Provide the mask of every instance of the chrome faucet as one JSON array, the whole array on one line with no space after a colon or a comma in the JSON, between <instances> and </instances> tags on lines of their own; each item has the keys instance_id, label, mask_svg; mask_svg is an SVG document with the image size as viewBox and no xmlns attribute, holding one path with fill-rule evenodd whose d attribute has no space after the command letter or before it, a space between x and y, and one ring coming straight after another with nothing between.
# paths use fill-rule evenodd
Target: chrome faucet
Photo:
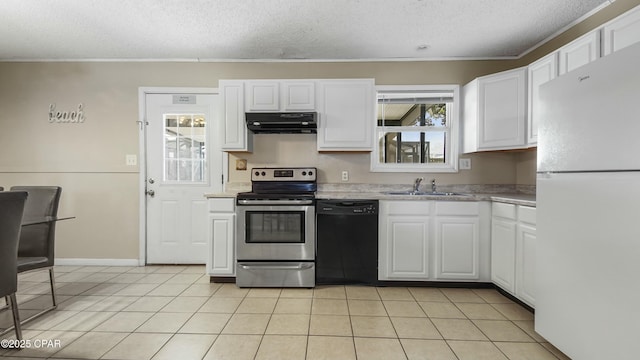
<instances>
[{"instance_id":1,"label":"chrome faucet","mask_svg":"<svg viewBox=\"0 0 640 360\"><path fill-rule=\"evenodd\" d=\"M419 192L419 189L421 182L424 179L421 177L417 178L416 177L413 188L413 192Z\"/></svg>"},{"instance_id":2,"label":"chrome faucet","mask_svg":"<svg viewBox=\"0 0 640 360\"><path fill-rule=\"evenodd\" d=\"M436 181L437 180L433 179L431 181L431 189L434 194L436 191Z\"/></svg>"}]
</instances>

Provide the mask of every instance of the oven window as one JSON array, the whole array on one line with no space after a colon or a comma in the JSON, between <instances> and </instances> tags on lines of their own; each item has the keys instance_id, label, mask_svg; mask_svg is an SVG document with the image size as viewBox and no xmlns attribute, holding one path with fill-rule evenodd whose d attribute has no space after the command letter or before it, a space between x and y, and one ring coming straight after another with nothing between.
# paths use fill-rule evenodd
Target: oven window
<instances>
[{"instance_id":1,"label":"oven window","mask_svg":"<svg viewBox=\"0 0 640 360\"><path fill-rule=\"evenodd\" d=\"M304 243L304 222L305 212L301 211L248 211L246 214L246 243Z\"/></svg>"}]
</instances>

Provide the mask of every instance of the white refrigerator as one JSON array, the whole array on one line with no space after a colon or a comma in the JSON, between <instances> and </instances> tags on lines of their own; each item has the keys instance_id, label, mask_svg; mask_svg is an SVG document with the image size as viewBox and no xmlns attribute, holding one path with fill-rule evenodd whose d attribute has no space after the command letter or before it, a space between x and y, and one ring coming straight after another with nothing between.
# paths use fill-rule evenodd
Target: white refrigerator
<instances>
[{"instance_id":1,"label":"white refrigerator","mask_svg":"<svg viewBox=\"0 0 640 360\"><path fill-rule=\"evenodd\" d=\"M539 109L541 116L539 127L537 190L537 253L535 330L574 360L640 359L640 44L635 44L541 85Z\"/></svg>"}]
</instances>

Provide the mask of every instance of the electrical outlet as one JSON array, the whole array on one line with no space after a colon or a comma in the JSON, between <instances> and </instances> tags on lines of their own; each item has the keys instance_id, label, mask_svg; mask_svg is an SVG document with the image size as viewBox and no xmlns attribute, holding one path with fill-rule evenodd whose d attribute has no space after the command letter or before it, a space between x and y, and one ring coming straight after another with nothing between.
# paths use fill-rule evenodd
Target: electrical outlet
<instances>
[{"instance_id":1,"label":"electrical outlet","mask_svg":"<svg viewBox=\"0 0 640 360\"><path fill-rule=\"evenodd\" d=\"M343 181L349 181L349 172L347 171L342 171L342 176L341 174L342 180Z\"/></svg>"},{"instance_id":2,"label":"electrical outlet","mask_svg":"<svg viewBox=\"0 0 640 360\"><path fill-rule=\"evenodd\" d=\"M470 170L471 168L471 159L469 158L460 158L459 161L459 168L462 170Z\"/></svg>"},{"instance_id":3,"label":"electrical outlet","mask_svg":"<svg viewBox=\"0 0 640 360\"><path fill-rule=\"evenodd\" d=\"M133 154L127 154L125 157L127 166L136 166L137 164L137 155Z\"/></svg>"}]
</instances>

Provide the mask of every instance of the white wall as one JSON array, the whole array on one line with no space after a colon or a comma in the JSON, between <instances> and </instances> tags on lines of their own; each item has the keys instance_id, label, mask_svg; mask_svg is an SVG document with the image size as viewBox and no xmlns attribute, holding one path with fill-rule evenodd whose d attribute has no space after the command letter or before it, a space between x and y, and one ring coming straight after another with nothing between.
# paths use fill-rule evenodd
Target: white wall
<instances>
[{"instance_id":1,"label":"white wall","mask_svg":"<svg viewBox=\"0 0 640 360\"><path fill-rule=\"evenodd\" d=\"M499 71L509 67L510 61L444 61L440 62L298 63L133 63L64 62L0 63L0 138L4 151L0 153L0 186L57 184L63 187L60 214L76 215L76 219L59 224L56 253L61 258L138 259L138 198L139 168L125 165L125 154L138 154L138 87L166 86L183 87L216 87L219 79L248 78L375 78L378 84L462 84L477 76ZM302 163L321 168L321 182L334 182L339 180L337 173L343 169L351 171L352 182L409 183L417 174L368 174L368 154L317 154L315 140L303 135L284 137L274 136L267 139L257 139L254 154L231 154L232 169L237 156L248 158L250 167L256 165ZM508 154L474 155L474 171L439 178L439 183L512 183L516 181L514 157ZM48 123L49 105L54 103L59 110L71 111L83 103L86 120L80 124ZM231 181L248 181L247 173L234 172L230 173Z\"/></svg>"}]
</instances>

